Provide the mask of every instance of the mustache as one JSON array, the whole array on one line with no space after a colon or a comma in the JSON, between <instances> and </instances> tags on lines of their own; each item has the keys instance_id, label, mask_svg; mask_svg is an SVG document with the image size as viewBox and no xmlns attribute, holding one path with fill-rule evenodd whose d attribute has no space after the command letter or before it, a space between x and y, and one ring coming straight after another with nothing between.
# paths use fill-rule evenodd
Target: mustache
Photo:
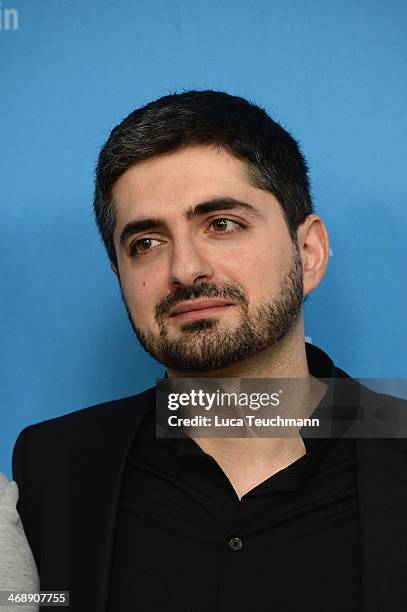
<instances>
[{"instance_id":1,"label":"mustache","mask_svg":"<svg viewBox=\"0 0 407 612\"><path fill-rule=\"evenodd\" d=\"M226 283L221 286L211 283L203 283L199 285L188 287L177 287L173 293L162 300L155 306L155 319L159 320L178 304L185 301L203 297L210 298L230 299L247 305L248 301L246 292L240 286L230 283Z\"/></svg>"}]
</instances>

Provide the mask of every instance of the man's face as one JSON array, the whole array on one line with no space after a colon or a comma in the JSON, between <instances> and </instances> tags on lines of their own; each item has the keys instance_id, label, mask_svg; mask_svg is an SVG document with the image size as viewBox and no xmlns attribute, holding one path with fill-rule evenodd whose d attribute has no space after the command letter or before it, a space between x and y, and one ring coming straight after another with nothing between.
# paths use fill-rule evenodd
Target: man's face
<instances>
[{"instance_id":1,"label":"man's face","mask_svg":"<svg viewBox=\"0 0 407 612\"><path fill-rule=\"evenodd\" d=\"M302 262L297 248L293 245L283 214L275 197L270 193L250 185L244 164L225 151L210 147L196 146L141 162L124 173L114 186L113 195L117 213L117 221L113 237L117 256L117 267L122 293L133 328L145 349L156 359L170 368L182 372L206 372L223 368L246 359L278 342L291 328L301 313L303 298Z\"/></svg>"}]
</instances>

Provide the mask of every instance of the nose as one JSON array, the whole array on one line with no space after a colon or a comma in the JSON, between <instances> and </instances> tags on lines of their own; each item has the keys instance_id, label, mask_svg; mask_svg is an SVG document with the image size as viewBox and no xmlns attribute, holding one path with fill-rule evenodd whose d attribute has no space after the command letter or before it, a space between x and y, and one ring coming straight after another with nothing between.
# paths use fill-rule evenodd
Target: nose
<instances>
[{"instance_id":1,"label":"nose","mask_svg":"<svg viewBox=\"0 0 407 612\"><path fill-rule=\"evenodd\" d=\"M171 283L175 286L189 286L211 280L214 275L214 270L212 265L207 256L190 237L184 240L173 247L173 251L170 263L170 271Z\"/></svg>"}]
</instances>

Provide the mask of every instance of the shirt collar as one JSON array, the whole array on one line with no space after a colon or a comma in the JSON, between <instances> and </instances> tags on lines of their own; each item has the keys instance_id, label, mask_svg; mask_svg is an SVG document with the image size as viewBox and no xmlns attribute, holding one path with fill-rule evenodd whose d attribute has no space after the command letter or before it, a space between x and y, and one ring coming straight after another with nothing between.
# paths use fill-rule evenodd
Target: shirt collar
<instances>
[{"instance_id":1,"label":"shirt collar","mask_svg":"<svg viewBox=\"0 0 407 612\"><path fill-rule=\"evenodd\" d=\"M312 344L306 343L305 347L309 371L314 378L323 379L327 386L326 392L312 414L312 418L328 419L327 423L332 423L331 435L327 437L318 437L318 431L314 430L315 438L310 428L302 435L307 454L298 461L298 470L296 476L291 480L292 488L299 486L301 480L308 475L317 460L334 442L338 438L344 434L350 421L354 416L358 404L354 386L351 385L352 394L341 385L336 385L336 379L347 379L353 382L347 374L335 366L333 362L325 352ZM179 438L173 439L176 455L191 455L206 456L213 460L210 456L203 452L199 445L190 438ZM346 420L344 418L344 405L349 409ZM340 420L338 416L339 410L341 414Z\"/></svg>"}]
</instances>

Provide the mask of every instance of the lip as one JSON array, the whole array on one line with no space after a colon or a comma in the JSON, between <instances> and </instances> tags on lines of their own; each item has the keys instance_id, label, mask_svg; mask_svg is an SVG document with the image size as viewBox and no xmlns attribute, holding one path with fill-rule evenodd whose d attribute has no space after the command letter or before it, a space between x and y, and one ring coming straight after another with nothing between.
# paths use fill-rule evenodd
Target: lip
<instances>
[{"instance_id":1,"label":"lip","mask_svg":"<svg viewBox=\"0 0 407 612\"><path fill-rule=\"evenodd\" d=\"M182 319L201 318L208 315L217 314L226 308L235 305L232 302L218 299L207 299L203 300L195 300L181 303L171 310L170 314L170 318Z\"/></svg>"}]
</instances>

